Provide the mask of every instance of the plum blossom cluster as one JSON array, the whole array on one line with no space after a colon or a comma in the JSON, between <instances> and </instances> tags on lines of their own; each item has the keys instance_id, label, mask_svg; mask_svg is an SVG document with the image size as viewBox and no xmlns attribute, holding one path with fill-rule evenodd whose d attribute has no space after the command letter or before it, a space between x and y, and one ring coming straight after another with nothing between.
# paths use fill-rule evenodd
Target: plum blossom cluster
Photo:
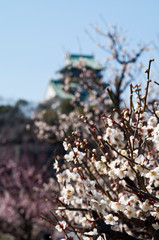
<instances>
[{"instance_id":1,"label":"plum blossom cluster","mask_svg":"<svg viewBox=\"0 0 159 240\"><path fill-rule=\"evenodd\" d=\"M89 119L93 121L94 122L99 122L100 120L100 116L103 112L103 108L107 113L111 111L112 111L112 107L110 103L111 102L106 91L102 85L102 88L95 83L94 83L92 79L91 84L92 85L94 85L94 89L89 89L89 86L85 87L87 88L89 92L89 96L85 102L79 97L78 98L75 94L73 101L69 103L74 109L68 113L62 113L57 109L56 113L58 121L52 122L54 123L49 124L43 120L43 116L46 112L39 114L38 118L34 121L35 129L38 138L41 139L49 140L56 143L58 141L62 142L65 136L65 132L66 133L70 135L74 128L82 133L85 139L88 135L83 126L79 120L78 116L80 112L84 113L87 117ZM80 79L78 80L81 81L81 87L77 90L76 95L78 92L80 96L81 92L84 87L84 83L88 80Z\"/></svg>"},{"instance_id":2,"label":"plum blossom cluster","mask_svg":"<svg viewBox=\"0 0 159 240\"><path fill-rule=\"evenodd\" d=\"M131 240L152 239L156 240L159 239L159 139L159 111L158 104L149 105L147 102L148 95L150 68L152 60L150 60L149 67L146 71L147 75L147 85L145 95L141 96L140 85L130 86L130 107L120 110L117 106L109 89L108 92L115 106L114 110L118 115L118 120L116 120L110 115L102 115L101 120L104 126L99 128L96 124L90 123L86 116L80 115L79 117L83 120L90 132L90 139L84 139L78 131L74 131L71 137L67 137L64 142L64 147L67 152L64 157L64 165L61 166L56 162L53 167L57 170L57 179L59 186L59 196L57 200L59 204L58 208L54 211L53 215L57 222L56 228L60 231L63 231L66 239L92 240L97 239L124 239ZM97 146L93 148L92 140Z\"/></svg>"}]
</instances>

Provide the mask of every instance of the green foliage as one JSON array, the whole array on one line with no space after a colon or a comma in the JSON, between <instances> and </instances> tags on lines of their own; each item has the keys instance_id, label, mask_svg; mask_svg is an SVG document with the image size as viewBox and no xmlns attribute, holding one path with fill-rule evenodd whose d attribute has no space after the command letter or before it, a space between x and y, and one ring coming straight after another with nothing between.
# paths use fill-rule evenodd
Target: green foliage
<instances>
[{"instance_id":1,"label":"green foliage","mask_svg":"<svg viewBox=\"0 0 159 240\"><path fill-rule=\"evenodd\" d=\"M15 107L24 106L28 105L28 102L27 101L23 99L20 99L16 102Z\"/></svg>"},{"instance_id":2,"label":"green foliage","mask_svg":"<svg viewBox=\"0 0 159 240\"><path fill-rule=\"evenodd\" d=\"M0 108L0 114L6 113L10 112L10 111L12 108L12 106L8 105L1 105Z\"/></svg>"},{"instance_id":3,"label":"green foliage","mask_svg":"<svg viewBox=\"0 0 159 240\"><path fill-rule=\"evenodd\" d=\"M56 111L51 109L47 109L49 110L46 110L44 114L43 113L43 118L41 119L49 125L53 125L58 123L58 116Z\"/></svg>"},{"instance_id":4,"label":"green foliage","mask_svg":"<svg viewBox=\"0 0 159 240\"><path fill-rule=\"evenodd\" d=\"M77 107L77 109L78 113L84 115L84 112L83 107Z\"/></svg>"},{"instance_id":5,"label":"green foliage","mask_svg":"<svg viewBox=\"0 0 159 240\"><path fill-rule=\"evenodd\" d=\"M60 105L60 107L61 113L68 114L74 110L74 106L71 104L70 100L64 100L66 101L62 101Z\"/></svg>"}]
</instances>

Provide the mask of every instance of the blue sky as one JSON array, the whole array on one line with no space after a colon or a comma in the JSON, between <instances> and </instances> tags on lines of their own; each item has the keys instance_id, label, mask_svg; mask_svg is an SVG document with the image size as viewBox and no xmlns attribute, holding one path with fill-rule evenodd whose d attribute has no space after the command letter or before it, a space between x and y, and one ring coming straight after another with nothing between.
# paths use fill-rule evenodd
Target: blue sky
<instances>
[{"instance_id":1,"label":"blue sky","mask_svg":"<svg viewBox=\"0 0 159 240\"><path fill-rule=\"evenodd\" d=\"M98 24L100 28L106 31L106 24L118 24L126 31L129 41L134 45L140 43L147 43L154 41L159 46L159 0L82 0L78 1L74 0L0 0L0 87L0 97L15 100L21 98L37 102L42 102L45 94L48 82L51 77L55 77L55 73L64 63L64 56L66 52L75 53L79 53L79 44L83 54L94 54L98 60L103 64L105 55L91 40L86 33L85 28L89 31L97 41L101 39L93 30L91 25ZM159 50L148 52L143 59L146 68L148 59L155 56L156 69L159 65Z\"/></svg>"}]
</instances>

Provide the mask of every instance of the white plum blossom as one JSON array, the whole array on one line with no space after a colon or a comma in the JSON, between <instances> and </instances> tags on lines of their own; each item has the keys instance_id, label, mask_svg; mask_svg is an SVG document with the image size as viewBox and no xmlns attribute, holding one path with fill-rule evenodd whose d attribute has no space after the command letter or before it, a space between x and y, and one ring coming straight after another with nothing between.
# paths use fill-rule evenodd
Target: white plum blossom
<instances>
[{"instance_id":1,"label":"white plum blossom","mask_svg":"<svg viewBox=\"0 0 159 240\"><path fill-rule=\"evenodd\" d=\"M145 200L144 202L140 202L140 204L139 205L141 210L145 212L152 210L152 207L150 203L149 204L149 200Z\"/></svg>"},{"instance_id":2,"label":"white plum blossom","mask_svg":"<svg viewBox=\"0 0 159 240\"><path fill-rule=\"evenodd\" d=\"M53 167L56 171L57 173L60 169L60 168L59 164L57 160L55 160L55 164L54 162Z\"/></svg>"},{"instance_id":3,"label":"white plum blossom","mask_svg":"<svg viewBox=\"0 0 159 240\"><path fill-rule=\"evenodd\" d=\"M80 151L76 148L73 148L73 151L70 151L69 154L65 154L65 156L64 157L67 162L73 161L78 162L79 160L80 164L83 159L85 155L86 154Z\"/></svg>"},{"instance_id":4,"label":"white plum blossom","mask_svg":"<svg viewBox=\"0 0 159 240\"><path fill-rule=\"evenodd\" d=\"M135 208L130 206L126 206L124 210L124 214L130 219L130 218L134 218L136 216L136 212Z\"/></svg>"},{"instance_id":5,"label":"white plum blossom","mask_svg":"<svg viewBox=\"0 0 159 240\"><path fill-rule=\"evenodd\" d=\"M100 173L106 173L106 166L104 162L102 161L96 161L95 164L95 166Z\"/></svg>"},{"instance_id":6,"label":"white plum blossom","mask_svg":"<svg viewBox=\"0 0 159 240\"><path fill-rule=\"evenodd\" d=\"M108 127L106 131L106 133L103 137L104 140L107 141L112 144L116 145L118 148L122 149L124 146L124 135L122 131L118 129L115 129Z\"/></svg>"},{"instance_id":7,"label":"white plum blossom","mask_svg":"<svg viewBox=\"0 0 159 240\"><path fill-rule=\"evenodd\" d=\"M108 118L107 119L108 126L111 126L109 127L113 126L113 122L112 119Z\"/></svg>"},{"instance_id":8,"label":"white plum blossom","mask_svg":"<svg viewBox=\"0 0 159 240\"><path fill-rule=\"evenodd\" d=\"M114 225L117 224L118 218L118 217L111 215L113 214L107 214L109 215L105 216L105 220L106 224Z\"/></svg>"},{"instance_id":9,"label":"white plum blossom","mask_svg":"<svg viewBox=\"0 0 159 240\"><path fill-rule=\"evenodd\" d=\"M155 116L151 116L148 121L148 126L152 127L156 127L157 123L157 118Z\"/></svg>"},{"instance_id":10,"label":"white plum blossom","mask_svg":"<svg viewBox=\"0 0 159 240\"><path fill-rule=\"evenodd\" d=\"M69 144L65 141L63 141L63 146L66 152L69 148L70 146L70 144Z\"/></svg>"},{"instance_id":11,"label":"white plum blossom","mask_svg":"<svg viewBox=\"0 0 159 240\"><path fill-rule=\"evenodd\" d=\"M74 188L71 186L73 185L67 184L65 188L63 188L63 192L64 196L69 197L71 197L74 193Z\"/></svg>"},{"instance_id":12,"label":"white plum blossom","mask_svg":"<svg viewBox=\"0 0 159 240\"><path fill-rule=\"evenodd\" d=\"M143 165L145 160L145 158L141 153L135 160L135 162L141 165Z\"/></svg>"},{"instance_id":13,"label":"white plum blossom","mask_svg":"<svg viewBox=\"0 0 159 240\"><path fill-rule=\"evenodd\" d=\"M90 191L95 189L95 181L92 181L88 179L84 180L82 182L85 188L85 189Z\"/></svg>"},{"instance_id":14,"label":"white plum blossom","mask_svg":"<svg viewBox=\"0 0 159 240\"><path fill-rule=\"evenodd\" d=\"M67 169L61 173L59 173L56 175L57 177L58 182L61 183L68 182L66 183L70 182L70 181L72 174L69 169Z\"/></svg>"},{"instance_id":15,"label":"white plum blossom","mask_svg":"<svg viewBox=\"0 0 159 240\"><path fill-rule=\"evenodd\" d=\"M116 202L112 201L110 204L111 209L116 212L121 211L123 211L123 205L118 202Z\"/></svg>"},{"instance_id":16,"label":"white plum blossom","mask_svg":"<svg viewBox=\"0 0 159 240\"><path fill-rule=\"evenodd\" d=\"M57 225L54 227L60 232L64 231L62 230L66 228L67 224L65 221L59 221Z\"/></svg>"},{"instance_id":17,"label":"white plum blossom","mask_svg":"<svg viewBox=\"0 0 159 240\"><path fill-rule=\"evenodd\" d=\"M115 168L114 170L114 174L120 178L121 179L123 179L125 175L123 170L122 170L119 168Z\"/></svg>"},{"instance_id":18,"label":"white plum blossom","mask_svg":"<svg viewBox=\"0 0 159 240\"><path fill-rule=\"evenodd\" d=\"M152 181L159 180L159 167L157 167L151 170L147 173L146 173L145 177L149 178L151 182Z\"/></svg>"},{"instance_id":19,"label":"white plum blossom","mask_svg":"<svg viewBox=\"0 0 159 240\"><path fill-rule=\"evenodd\" d=\"M106 156L101 156L101 161L103 162L107 162Z\"/></svg>"}]
</instances>

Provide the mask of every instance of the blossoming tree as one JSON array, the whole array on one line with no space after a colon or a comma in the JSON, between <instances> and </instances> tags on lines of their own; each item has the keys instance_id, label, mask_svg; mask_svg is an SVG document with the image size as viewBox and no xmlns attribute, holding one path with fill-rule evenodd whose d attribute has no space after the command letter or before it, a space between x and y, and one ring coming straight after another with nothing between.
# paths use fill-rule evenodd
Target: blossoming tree
<instances>
[{"instance_id":1,"label":"blossoming tree","mask_svg":"<svg viewBox=\"0 0 159 240\"><path fill-rule=\"evenodd\" d=\"M42 138L49 139L56 141L62 141L65 135L64 132L70 133L70 130L77 129L75 130L82 132L83 137L87 137L87 134L81 123L78 119L78 114L82 113L87 116L87 118L95 123L100 123L100 118L101 114L112 114L112 103L110 99L106 90L106 86L111 85L111 92L112 96L115 100L118 108L121 108L123 104L123 94L129 85L138 75L141 70L142 64L138 62L142 54L146 51L147 47L145 46L139 46L136 50L132 50L126 49L127 45L128 45L127 40L117 27L111 26L106 32L102 31L97 27L95 27L95 31L103 37L104 43L98 43L98 45L105 53L105 65L104 67L106 74L107 79L105 83L102 78L95 82L95 77L91 71L87 71L79 62L79 68L82 72L79 77L78 82L79 86L74 95L74 99L69 104L74 108L67 113L58 110L56 111L45 111L41 114L38 115L41 117L34 122L37 127L38 136ZM83 96L84 89L88 94L88 96L84 101ZM50 121L51 116L53 116L53 121ZM49 118L49 122L45 120ZM65 107L68 109L68 106Z\"/></svg>"},{"instance_id":2,"label":"blossoming tree","mask_svg":"<svg viewBox=\"0 0 159 240\"><path fill-rule=\"evenodd\" d=\"M59 205L57 209L52 210L52 219L57 221L56 229L64 233L64 239L93 240L98 239L119 240L124 239L128 240L159 239L159 163L158 159L159 143L159 114L158 103L148 104L148 92L150 81L150 67L153 60L150 60L148 69L145 71L147 75L147 84L145 94L141 97L141 89L139 85L130 85L130 104L129 108L119 109L109 89L108 93L114 104L114 112L118 113L118 118L114 119L111 115L102 115L103 128L89 122L88 118L83 115L79 116L84 122L92 138L83 139L78 131L74 131L71 137L66 137L64 144L64 149L69 152L64 156L64 163L61 167L57 159L55 162L54 167L57 173L57 180L59 184L59 195L56 201ZM97 148L92 148L89 139L93 139L96 144Z\"/></svg>"},{"instance_id":3,"label":"blossoming tree","mask_svg":"<svg viewBox=\"0 0 159 240\"><path fill-rule=\"evenodd\" d=\"M7 162L2 162L0 165L0 174L1 178L0 189L0 234L9 234L17 240L24 240L37 239L38 235L41 230L48 230L49 228L45 221L42 220L42 215L52 207L51 201L46 201L47 197L54 198L56 187L53 177L48 182L48 178L45 173L46 171L41 170L39 171L37 166L32 164L28 158L26 162L23 158L20 162L17 162L13 159L8 159Z\"/></svg>"},{"instance_id":4,"label":"blossoming tree","mask_svg":"<svg viewBox=\"0 0 159 240\"><path fill-rule=\"evenodd\" d=\"M47 170L52 168L50 152L50 148L48 144L38 141L38 140L33 131L33 120L26 117L19 107L23 101L19 101L15 106L0 106L0 153L1 151L0 160L0 208L0 239L7 239L8 235L14 240L31 240L38 239L38 236L41 231L46 231L50 227L41 218L42 214L49 210L52 206L51 201L44 201L49 197L54 198L56 190L56 185L54 179L49 179L53 172Z\"/></svg>"}]
</instances>

